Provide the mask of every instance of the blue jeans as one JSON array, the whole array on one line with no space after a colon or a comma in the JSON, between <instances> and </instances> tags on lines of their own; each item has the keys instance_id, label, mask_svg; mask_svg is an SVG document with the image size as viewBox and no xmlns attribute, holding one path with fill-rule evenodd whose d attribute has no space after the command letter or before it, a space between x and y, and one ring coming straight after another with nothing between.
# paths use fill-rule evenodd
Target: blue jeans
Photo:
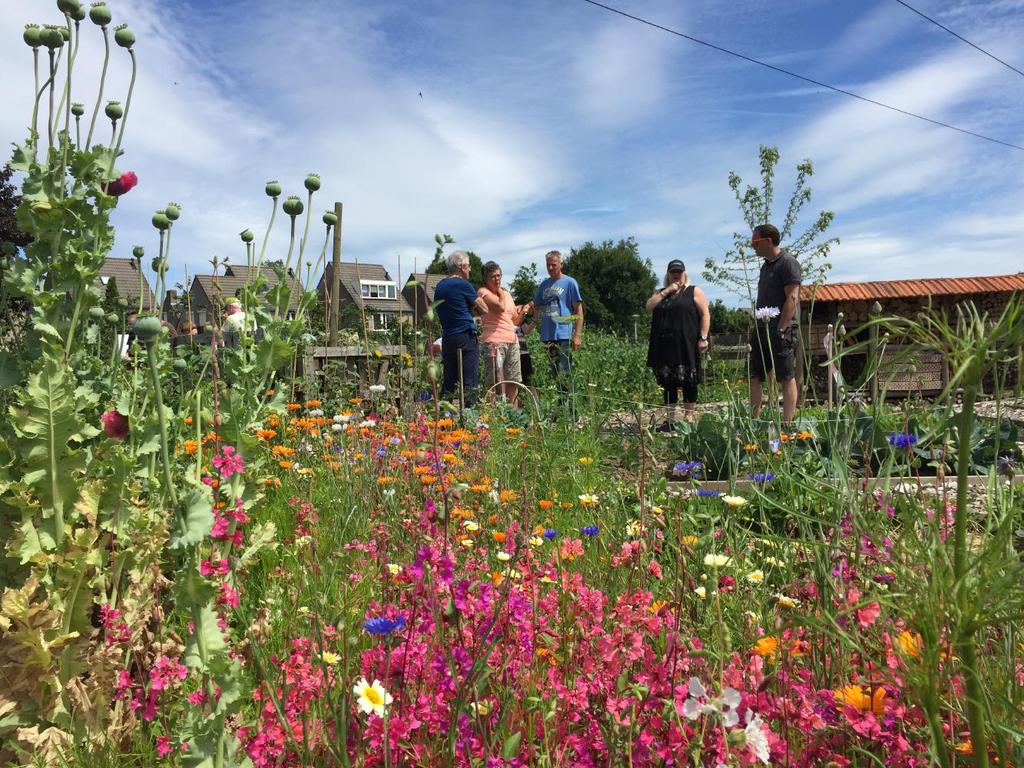
<instances>
[{"instance_id":1,"label":"blue jeans","mask_svg":"<svg viewBox=\"0 0 1024 768\"><path fill-rule=\"evenodd\" d=\"M462 361L462 382L465 392L466 403L474 402L478 384L479 362L479 343L476 333L463 332L443 337L442 352L443 378L442 395L447 395L457 390L459 381L459 352L461 349Z\"/></svg>"}]
</instances>

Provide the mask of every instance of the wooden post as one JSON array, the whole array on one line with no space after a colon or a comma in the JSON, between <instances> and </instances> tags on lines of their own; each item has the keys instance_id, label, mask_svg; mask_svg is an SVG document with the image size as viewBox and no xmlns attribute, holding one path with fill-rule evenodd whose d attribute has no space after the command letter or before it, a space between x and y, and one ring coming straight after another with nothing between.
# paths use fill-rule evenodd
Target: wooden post
<instances>
[{"instance_id":1,"label":"wooden post","mask_svg":"<svg viewBox=\"0 0 1024 768\"><path fill-rule=\"evenodd\" d=\"M832 373L833 367L831 360L834 356L835 347L833 338L834 328L832 324L828 324L826 333L826 337L824 346L826 358L827 400L827 406L830 411L833 407L834 382Z\"/></svg>"},{"instance_id":2,"label":"wooden post","mask_svg":"<svg viewBox=\"0 0 1024 768\"><path fill-rule=\"evenodd\" d=\"M878 377L880 367L882 361L877 359L878 351L878 327L877 323L873 323L870 328L869 333L869 366L871 361L875 361L875 370L871 378L871 389L872 403L876 402L879 394ZM882 309L880 304L877 300L873 305L870 312L872 320L876 320L881 315Z\"/></svg>"},{"instance_id":3,"label":"wooden post","mask_svg":"<svg viewBox=\"0 0 1024 768\"><path fill-rule=\"evenodd\" d=\"M334 212L337 218L337 222L334 228L332 263L332 274L329 301L328 336L328 346L336 346L338 339L338 325L340 305L340 278L342 235L342 220L343 206L342 202L336 202Z\"/></svg>"}]
</instances>

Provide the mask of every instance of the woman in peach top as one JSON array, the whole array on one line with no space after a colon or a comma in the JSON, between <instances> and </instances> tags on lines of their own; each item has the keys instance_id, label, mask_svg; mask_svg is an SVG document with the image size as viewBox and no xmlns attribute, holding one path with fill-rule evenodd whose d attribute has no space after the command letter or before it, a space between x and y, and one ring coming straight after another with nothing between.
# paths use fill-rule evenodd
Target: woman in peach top
<instances>
[{"instance_id":1,"label":"woman in peach top","mask_svg":"<svg viewBox=\"0 0 1024 768\"><path fill-rule=\"evenodd\" d=\"M485 370L486 387L490 390L497 382L502 382L501 390L511 405L516 405L518 393L516 385L504 382L522 382L519 345L515 327L522 324L533 307L532 302L517 307L510 292L501 286L502 271L499 265L492 261L486 263L483 268L484 286L478 290L478 295L488 307L488 312L482 316L482 338L483 346L481 356Z\"/></svg>"}]
</instances>

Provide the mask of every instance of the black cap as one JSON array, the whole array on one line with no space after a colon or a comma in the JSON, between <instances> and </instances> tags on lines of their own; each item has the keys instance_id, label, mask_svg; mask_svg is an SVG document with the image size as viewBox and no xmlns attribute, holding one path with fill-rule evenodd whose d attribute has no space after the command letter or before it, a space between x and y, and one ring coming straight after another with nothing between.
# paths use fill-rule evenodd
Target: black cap
<instances>
[{"instance_id":1,"label":"black cap","mask_svg":"<svg viewBox=\"0 0 1024 768\"><path fill-rule=\"evenodd\" d=\"M686 269L683 261L677 259L673 259L668 264L667 271L679 270L686 271Z\"/></svg>"}]
</instances>

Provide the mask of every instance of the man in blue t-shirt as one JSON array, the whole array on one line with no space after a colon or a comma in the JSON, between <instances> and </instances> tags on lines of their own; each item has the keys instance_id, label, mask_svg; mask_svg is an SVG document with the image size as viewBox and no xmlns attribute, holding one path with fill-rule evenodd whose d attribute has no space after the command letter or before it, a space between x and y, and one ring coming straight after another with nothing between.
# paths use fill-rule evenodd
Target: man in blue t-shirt
<instances>
[{"instance_id":1,"label":"man in blue t-shirt","mask_svg":"<svg viewBox=\"0 0 1024 768\"><path fill-rule=\"evenodd\" d=\"M568 393L568 380L571 373L571 352L580 349L584 318L582 300L577 281L562 272L563 260L560 252L556 250L546 253L545 260L549 277L538 286L534 299L535 310L539 313L540 338L548 351L552 374L556 379L559 391L565 397Z\"/></svg>"},{"instance_id":2,"label":"man in blue t-shirt","mask_svg":"<svg viewBox=\"0 0 1024 768\"><path fill-rule=\"evenodd\" d=\"M434 301L438 303L436 310L442 331L442 351L443 377L442 396L454 392L459 382L460 356L461 352L462 385L468 403L473 401L478 383L479 355L478 331L472 313L483 314L487 312L487 307L467 278L470 273L470 260L465 252L457 251L447 256L448 276L437 283L434 293Z\"/></svg>"}]
</instances>

